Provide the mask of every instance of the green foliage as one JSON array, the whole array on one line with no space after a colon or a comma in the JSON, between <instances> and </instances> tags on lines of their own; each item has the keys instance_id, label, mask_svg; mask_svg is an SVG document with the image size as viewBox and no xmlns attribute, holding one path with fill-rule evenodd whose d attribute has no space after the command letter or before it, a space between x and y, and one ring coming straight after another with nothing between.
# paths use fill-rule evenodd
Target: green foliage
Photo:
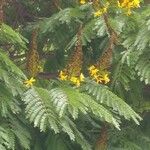
<instances>
[{"instance_id":1,"label":"green foliage","mask_svg":"<svg viewBox=\"0 0 150 150\"><path fill-rule=\"evenodd\" d=\"M149 5L142 4L140 9L133 12L131 16L127 16L123 14L115 8L110 8L105 16L94 18L93 15L94 11L91 3L79 6L75 0L68 1L64 0L56 1L50 1L46 0L40 1L35 1L24 0L20 1L11 1L6 3L6 23L0 23L0 150L21 150L25 149L30 150L92 150L103 132L103 126L107 125L108 134L107 141L108 150L146 150L150 149L149 113L150 109L149 97L150 71L150 18ZM72 54L77 41L77 33L82 24L82 32L81 36L83 52L83 66L82 71L86 78L84 83L79 87L73 86L69 81L59 82L56 78L58 77L56 72L59 72L66 63L66 61ZM117 41L113 49L112 65L110 69L110 82L107 86L102 84L98 84L88 78L87 68L98 60L110 43L109 39L112 31L118 34ZM38 36L36 45L40 56L41 64L46 72L41 72L36 78L36 85L27 88L23 83L27 79L26 74L26 57L27 49L30 49L28 42L34 29L38 29ZM53 81L50 76L54 77ZM9 14L13 14L11 18Z\"/></svg>"},{"instance_id":2,"label":"green foliage","mask_svg":"<svg viewBox=\"0 0 150 150\"><path fill-rule=\"evenodd\" d=\"M71 88L65 87L61 88L63 89L62 91L59 89L52 89L50 92L52 96L54 104L56 105L56 111L57 109L61 117L63 114L64 110L68 110L70 114L71 114L74 119L78 118L79 111L83 113L84 114L92 113L96 116L102 118L102 120L104 120L112 124L117 128L119 128L119 125L116 119L112 116L111 112L110 112L101 105L95 102L89 95L82 93L81 93L77 90ZM64 94L63 92L64 89Z\"/></svg>"},{"instance_id":3,"label":"green foliage","mask_svg":"<svg viewBox=\"0 0 150 150\"><path fill-rule=\"evenodd\" d=\"M22 35L15 31L9 26L5 24L1 24L0 27L0 45L9 44L10 44L21 47L21 48L26 49L26 44L28 41L27 39L22 36Z\"/></svg>"},{"instance_id":4,"label":"green foliage","mask_svg":"<svg viewBox=\"0 0 150 150\"><path fill-rule=\"evenodd\" d=\"M126 126L128 127L123 127L122 132L116 133L116 131L114 131L110 132L110 137L109 142L110 140L109 146L111 146L107 149L113 149L113 150L117 149L128 150L146 150L150 148L150 146L149 141L150 143L150 138L144 134L141 128L138 128L134 126L130 125Z\"/></svg>"},{"instance_id":5,"label":"green foliage","mask_svg":"<svg viewBox=\"0 0 150 150\"><path fill-rule=\"evenodd\" d=\"M0 146L2 150L4 149L5 150L9 149L14 150L18 148L20 147L18 146L20 146L25 149L30 149L30 143L31 137L30 133L28 129L23 123L22 121L18 119L11 115L8 116L10 117L6 119L8 120L1 120L2 122L0 128L0 140L1 138L0 142Z\"/></svg>"},{"instance_id":6,"label":"green foliage","mask_svg":"<svg viewBox=\"0 0 150 150\"><path fill-rule=\"evenodd\" d=\"M112 92L110 90L107 86L99 85L94 82L90 81L86 83L83 89L87 91L88 91L88 93L95 97L98 102L103 104L111 108L112 108L113 112L125 117L125 119L129 119L127 120L133 119L138 125L139 123L138 119L139 120L141 120L141 117L133 111L131 107L127 104L120 98Z\"/></svg>"},{"instance_id":7,"label":"green foliage","mask_svg":"<svg viewBox=\"0 0 150 150\"><path fill-rule=\"evenodd\" d=\"M26 77L20 69L11 61L5 53L0 50L0 76L1 82L4 82L7 87L13 95L14 96L15 96L22 93L23 84L22 80L23 81Z\"/></svg>"},{"instance_id":8,"label":"green foliage","mask_svg":"<svg viewBox=\"0 0 150 150\"><path fill-rule=\"evenodd\" d=\"M35 88L27 91L23 96L23 98L22 98L26 105L27 105L25 110L27 115L26 115L28 119L29 117L30 122L34 122L34 127L39 127L41 131L46 131L46 128L50 128L54 130L56 134L57 132L58 134L61 130L62 131L68 134L71 140L75 140L80 144L84 150L90 149L90 147L76 127L76 125L67 117L69 116L62 115L64 116L59 116L59 115L52 103L52 98L48 90L40 88ZM57 95L54 96L57 98ZM63 96L62 99L64 98Z\"/></svg>"},{"instance_id":9,"label":"green foliage","mask_svg":"<svg viewBox=\"0 0 150 150\"><path fill-rule=\"evenodd\" d=\"M139 77L140 75L140 80L143 81L145 81L145 84L150 84L150 51L146 50L148 51L142 55L138 61L136 65L136 68L135 68L138 74Z\"/></svg>"}]
</instances>

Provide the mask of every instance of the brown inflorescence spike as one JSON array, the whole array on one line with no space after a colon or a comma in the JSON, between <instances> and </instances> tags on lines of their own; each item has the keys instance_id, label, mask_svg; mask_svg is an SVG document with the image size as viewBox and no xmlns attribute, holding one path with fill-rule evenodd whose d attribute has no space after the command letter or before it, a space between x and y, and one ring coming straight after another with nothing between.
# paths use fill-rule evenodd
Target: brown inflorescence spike
<instances>
[{"instance_id":1,"label":"brown inflorescence spike","mask_svg":"<svg viewBox=\"0 0 150 150\"><path fill-rule=\"evenodd\" d=\"M112 63L112 61L114 45L117 44L118 40L117 42L117 35L114 31L110 26L108 22L107 16L105 15L104 14L104 18L107 29L109 33L109 41L108 46L101 56L100 57L97 62L97 63L89 67L89 73L92 78L92 79L96 80L97 83L101 83L108 84L106 83L110 82L109 74L108 70L110 67Z\"/></svg>"},{"instance_id":2,"label":"brown inflorescence spike","mask_svg":"<svg viewBox=\"0 0 150 150\"><path fill-rule=\"evenodd\" d=\"M37 49L37 37L38 31L36 28L32 33L32 35L30 49L27 56L27 70L30 77L34 77L37 76L37 75L39 71L39 55Z\"/></svg>"},{"instance_id":3,"label":"brown inflorescence spike","mask_svg":"<svg viewBox=\"0 0 150 150\"><path fill-rule=\"evenodd\" d=\"M108 47L107 48L100 57L98 61L95 66L102 69L109 69L111 65L112 61L113 54L113 50L116 43L117 45L118 40L117 42L117 38L118 38L116 33L110 26L108 22L107 16L105 14L104 17L105 23L107 27L107 31L108 30L110 36L109 39Z\"/></svg>"},{"instance_id":4,"label":"brown inflorescence spike","mask_svg":"<svg viewBox=\"0 0 150 150\"><path fill-rule=\"evenodd\" d=\"M111 39L110 39L108 48L103 52L95 66L102 69L106 69L110 68L112 60L113 48L113 44Z\"/></svg>"},{"instance_id":5,"label":"brown inflorescence spike","mask_svg":"<svg viewBox=\"0 0 150 150\"><path fill-rule=\"evenodd\" d=\"M67 65L66 66L60 73L60 79L63 80L69 80L74 83L78 86L80 85L80 82L82 82L84 77L82 73L81 73L83 61L82 43L81 38L82 31L82 27L81 25L77 34L77 40L74 51L73 52L71 55Z\"/></svg>"},{"instance_id":6,"label":"brown inflorescence spike","mask_svg":"<svg viewBox=\"0 0 150 150\"><path fill-rule=\"evenodd\" d=\"M79 76L81 72L83 61L83 55L82 48L81 35L82 29L81 26L77 34L77 40L74 51L73 51L72 55L71 55L67 65L65 69L67 70L68 77L69 76Z\"/></svg>"}]
</instances>

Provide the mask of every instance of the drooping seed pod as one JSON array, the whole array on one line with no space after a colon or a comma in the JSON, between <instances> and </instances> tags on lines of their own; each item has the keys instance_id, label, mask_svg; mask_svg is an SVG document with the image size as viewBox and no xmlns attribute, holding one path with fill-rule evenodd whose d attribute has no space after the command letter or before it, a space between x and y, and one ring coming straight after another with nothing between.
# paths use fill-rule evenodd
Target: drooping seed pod
<instances>
[{"instance_id":1,"label":"drooping seed pod","mask_svg":"<svg viewBox=\"0 0 150 150\"><path fill-rule=\"evenodd\" d=\"M34 77L38 74L39 70L39 55L37 49L37 35L38 31L36 28L32 33L31 43L30 45L30 49L27 55L27 71L30 77Z\"/></svg>"}]
</instances>

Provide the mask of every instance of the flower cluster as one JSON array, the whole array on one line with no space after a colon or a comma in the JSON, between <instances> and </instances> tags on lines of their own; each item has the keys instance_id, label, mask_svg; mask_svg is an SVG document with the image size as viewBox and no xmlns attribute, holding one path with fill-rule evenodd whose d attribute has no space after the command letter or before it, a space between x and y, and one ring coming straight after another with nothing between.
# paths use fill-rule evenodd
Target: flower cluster
<instances>
[{"instance_id":1,"label":"flower cluster","mask_svg":"<svg viewBox=\"0 0 150 150\"><path fill-rule=\"evenodd\" d=\"M101 83L108 84L106 83L110 82L109 75L108 77L109 73L107 71L98 69L98 68L93 65L91 66L90 66L88 70L89 70L89 73L91 77L95 80L96 80L97 83Z\"/></svg>"},{"instance_id":2,"label":"flower cluster","mask_svg":"<svg viewBox=\"0 0 150 150\"><path fill-rule=\"evenodd\" d=\"M130 15L131 15L131 10L132 8L136 8L140 7L140 0L123 0L120 2L121 1L117 1L118 5L118 7L127 9L127 14Z\"/></svg>"},{"instance_id":3,"label":"flower cluster","mask_svg":"<svg viewBox=\"0 0 150 150\"><path fill-rule=\"evenodd\" d=\"M66 75L68 74L64 72L66 71L60 71L60 72L59 76L60 80L66 81L66 80L70 81L75 85L78 87L80 86L81 82L85 81L84 80L84 76L81 72L80 76L76 77L77 76L72 76Z\"/></svg>"}]
</instances>

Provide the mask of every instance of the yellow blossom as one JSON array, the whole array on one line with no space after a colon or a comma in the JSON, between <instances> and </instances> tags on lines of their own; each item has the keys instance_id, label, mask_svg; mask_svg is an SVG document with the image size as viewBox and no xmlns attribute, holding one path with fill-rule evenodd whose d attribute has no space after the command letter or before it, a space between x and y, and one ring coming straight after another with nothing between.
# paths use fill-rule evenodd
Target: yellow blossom
<instances>
[{"instance_id":1,"label":"yellow blossom","mask_svg":"<svg viewBox=\"0 0 150 150\"><path fill-rule=\"evenodd\" d=\"M24 83L27 87L31 87L36 80L32 77L32 78L25 80Z\"/></svg>"},{"instance_id":2,"label":"yellow blossom","mask_svg":"<svg viewBox=\"0 0 150 150\"><path fill-rule=\"evenodd\" d=\"M110 82L110 80L108 76L108 74L106 74L103 76L103 80L106 85L108 82Z\"/></svg>"},{"instance_id":3,"label":"yellow blossom","mask_svg":"<svg viewBox=\"0 0 150 150\"><path fill-rule=\"evenodd\" d=\"M80 81L83 82L85 77L84 76L81 72L80 77Z\"/></svg>"},{"instance_id":4,"label":"yellow blossom","mask_svg":"<svg viewBox=\"0 0 150 150\"><path fill-rule=\"evenodd\" d=\"M120 9L121 7L121 5L119 1L117 1L117 4Z\"/></svg>"},{"instance_id":5,"label":"yellow blossom","mask_svg":"<svg viewBox=\"0 0 150 150\"><path fill-rule=\"evenodd\" d=\"M94 17L98 17L107 12L108 6L105 7L99 10L94 13Z\"/></svg>"},{"instance_id":6,"label":"yellow blossom","mask_svg":"<svg viewBox=\"0 0 150 150\"><path fill-rule=\"evenodd\" d=\"M70 81L74 83L77 87L80 86L80 80L76 77L72 77L71 76Z\"/></svg>"},{"instance_id":7,"label":"yellow blossom","mask_svg":"<svg viewBox=\"0 0 150 150\"><path fill-rule=\"evenodd\" d=\"M129 17L131 15L131 11L132 10L128 9L127 14Z\"/></svg>"},{"instance_id":8,"label":"yellow blossom","mask_svg":"<svg viewBox=\"0 0 150 150\"><path fill-rule=\"evenodd\" d=\"M76 83L78 79L77 77L71 77L70 80L71 81L74 83Z\"/></svg>"},{"instance_id":9,"label":"yellow blossom","mask_svg":"<svg viewBox=\"0 0 150 150\"><path fill-rule=\"evenodd\" d=\"M104 7L103 9L103 13L106 13L107 11L107 7Z\"/></svg>"},{"instance_id":10,"label":"yellow blossom","mask_svg":"<svg viewBox=\"0 0 150 150\"><path fill-rule=\"evenodd\" d=\"M93 74L93 78L97 80L99 76L100 75L95 74L94 76Z\"/></svg>"},{"instance_id":11,"label":"yellow blossom","mask_svg":"<svg viewBox=\"0 0 150 150\"><path fill-rule=\"evenodd\" d=\"M94 17L98 17L102 15L103 13L103 11L101 10L97 10L99 11L94 12Z\"/></svg>"},{"instance_id":12,"label":"yellow blossom","mask_svg":"<svg viewBox=\"0 0 150 150\"><path fill-rule=\"evenodd\" d=\"M83 77L85 76L81 73L79 77L73 76L68 76L65 72L61 71L60 70L59 78L62 80L66 80L70 81L78 87L80 86L81 82L83 82L85 77Z\"/></svg>"},{"instance_id":13,"label":"yellow blossom","mask_svg":"<svg viewBox=\"0 0 150 150\"><path fill-rule=\"evenodd\" d=\"M138 0L133 0L133 5L137 7L140 7L140 1Z\"/></svg>"},{"instance_id":14,"label":"yellow blossom","mask_svg":"<svg viewBox=\"0 0 150 150\"><path fill-rule=\"evenodd\" d=\"M131 15L131 10L132 8L136 8L140 7L140 0L123 0L120 2L121 1L117 1L118 6L119 8L123 8L127 10L127 15Z\"/></svg>"},{"instance_id":15,"label":"yellow blossom","mask_svg":"<svg viewBox=\"0 0 150 150\"><path fill-rule=\"evenodd\" d=\"M86 3L86 1L84 0L80 0L80 4L82 4L82 5Z\"/></svg>"},{"instance_id":16,"label":"yellow blossom","mask_svg":"<svg viewBox=\"0 0 150 150\"><path fill-rule=\"evenodd\" d=\"M108 72L106 70L98 69L94 66L93 65L88 69L89 71L89 73L92 78L98 83L102 83L103 82L105 84L107 84L110 80L108 76Z\"/></svg>"},{"instance_id":17,"label":"yellow blossom","mask_svg":"<svg viewBox=\"0 0 150 150\"><path fill-rule=\"evenodd\" d=\"M90 71L90 75L93 76L98 73L99 70L95 68L96 69L94 69Z\"/></svg>"},{"instance_id":18,"label":"yellow blossom","mask_svg":"<svg viewBox=\"0 0 150 150\"><path fill-rule=\"evenodd\" d=\"M43 72L43 69L40 65L38 66L39 72Z\"/></svg>"},{"instance_id":19,"label":"yellow blossom","mask_svg":"<svg viewBox=\"0 0 150 150\"><path fill-rule=\"evenodd\" d=\"M88 69L91 76L93 76L97 74L99 70L94 66L92 65L92 66L88 68L90 69Z\"/></svg>"},{"instance_id":20,"label":"yellow blossom","mask_svg":"<svg viewBox=\"0 0 150 150\"><path fill-rule=\"evenodd\" d=\"M67 80L67 75L62 71L61 70L59 76L61 80Z\"/></svg>"},{"instance_id":21,"label":"yellow blossom","mask_svg":"<svg viewBox=\"0 0 150 150\"><path fill-rule=\"evenodd\" d=\"M80 86L80 82L81 81L77 80L76 85L78 88Z\"/></svg>"},{"instance_id":22,"label":"yellow blossom","mask_svg":"<svg viewBox=\"0 0 150 150\"><path fill-rule=\"evenodd\" d=\"M102 83L103 79L102 77L101 79L101 77L97 75L97 76L94 77L97 83Z\"/></svg>"},{"instance_id":23,"label":"yellow blossom","mask_svg":"<svg viewBox=\"0 0 150 150\"><path fill-rule=\"evenodd\" d=\"M96 68L95 67L94 65L91 66L87 69L90 71Z\"/></svg>"},{"instance_id":24,"label":"yellow blossom","mask_svg":"<svg viewBox=\"0 0 150 150\"><path fill-rule=\"evenodd\" d=\"M106 2L106 5L107 9L110 4L109 2Z\"/></svg>"}]
</instances>

